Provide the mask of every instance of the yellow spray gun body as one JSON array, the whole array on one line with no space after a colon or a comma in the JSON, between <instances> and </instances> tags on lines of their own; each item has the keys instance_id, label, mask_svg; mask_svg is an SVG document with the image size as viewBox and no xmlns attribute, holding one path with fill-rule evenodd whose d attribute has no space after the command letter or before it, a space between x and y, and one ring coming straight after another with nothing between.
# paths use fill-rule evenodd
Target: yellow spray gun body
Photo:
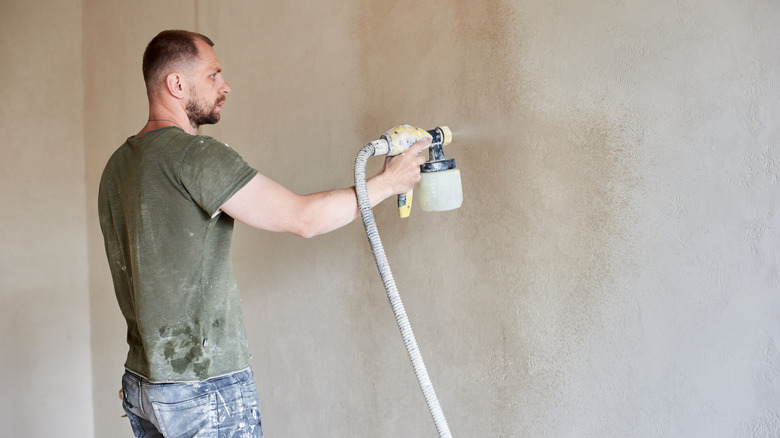
<instances>
[{"instance_id":1,"label":"yellow spray gun body","mask_svg":"<svg viewBox=\"0 0 780 438\"><path fill-rule=\"evenodd\" d=\"M444 126L428 131L408 125L398 125L384 133L381 137L387 144L387 151L382 151L378 152L391 156L397 155L405 151L418 141L427 137L432 139L431 144L429 145L431 160L438 159L439 155L443 158L441 151L441 147L448 144L452 141L452 134L449 128ZM400 217L405 218L409 216L411 211L413 196L413 190L405 194L398 195L398 207ZM454 168L454 160L447 160L452 162L452 168ZM426 166L422 168L425 173ZM461 183L458 177L458 185Z\"/></svg>"}]
</instances>

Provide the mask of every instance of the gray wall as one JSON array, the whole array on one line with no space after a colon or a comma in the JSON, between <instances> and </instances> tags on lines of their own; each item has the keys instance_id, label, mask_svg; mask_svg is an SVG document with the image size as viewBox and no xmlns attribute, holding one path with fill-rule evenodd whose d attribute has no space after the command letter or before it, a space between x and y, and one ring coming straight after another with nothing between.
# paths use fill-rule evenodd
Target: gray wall
<instances>
[{"instance_id":1,"label":"gray wall","mask_svg":"<svg viewBox=\"0 0 780 438\"><path fill-rule=\"evenodd\" d=\"M456 137L448 152L462 170L465 200L461 210L428 214L415 207L409 219L400 220L391 201L375 209L385 246L428 368L455 436L527 437L774 437L780 429L778 198L780 171L779 5L772 1L466 1L327 1L311 2L106 1L40 2L2 3L0 58L14 80L2 84L2 119L11 140L3 144L2 183L2 307L3 341L2 419L17 436L48 437L55 422L61 437L85 437L84 426L94 423L94 437L131 436L116 395L125 352L123 323L115 304L95 214L96 186L105 160L120 143L143 126L147 111L139 63L145 43L162 28L189 28L210 35L232 89L220 124L202 130L227 142L264 173L300 193L351 185L352 164L358 148L394 124L451 125ZM331 234L307 240L237 227L233 250L267 436L436 436L358 221ZM39 421L42 399L58 421Z\"/></svg>"}]
</instances>

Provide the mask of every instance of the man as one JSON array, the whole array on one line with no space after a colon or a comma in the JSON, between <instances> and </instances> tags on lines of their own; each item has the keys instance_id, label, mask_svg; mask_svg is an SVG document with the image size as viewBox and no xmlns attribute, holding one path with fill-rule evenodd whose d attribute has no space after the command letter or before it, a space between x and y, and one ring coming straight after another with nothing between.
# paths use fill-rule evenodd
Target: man
<instances>
[{"instance_id":1,"label":"man","mask_svg":"<svg viewBox=\"0 0 780 438\"><path fill-rule=\"evenodd\" d=\"M233 150L213 138L197 135L199 125L217 123L231 88L225 80L209 37L186 31L163 31L151 41L144 52L143 69L149 103L149 120L136 136L130 137L109 159L101 179L99 193L100 222L118 303L127 323L128 354L123 379L123 404L136 437L189 437L193 436L262 437L257 395L250 367L248 347L230 257L230 246L234 219L260 229L311 237L345 226L359 215L354 188L332 190L300 196L258 173ZM421 151L430 141L420 141L403 154L386 160L382 171L367 182L370 199L374 205L393 195L407 192L420 180Z\"/></svg>"}]
</instances>

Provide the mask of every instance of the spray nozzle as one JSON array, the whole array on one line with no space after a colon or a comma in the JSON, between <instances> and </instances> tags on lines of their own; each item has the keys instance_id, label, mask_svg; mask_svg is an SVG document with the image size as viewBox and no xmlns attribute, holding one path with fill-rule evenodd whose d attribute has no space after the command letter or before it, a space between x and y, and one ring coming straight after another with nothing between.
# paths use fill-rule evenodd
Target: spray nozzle
<instances>
[{"instance_id":1,"label":"spray nozzle","mask_svg":"<svg viewBox=\"0 0 780 438\"><path fill-rule=\"evenodd\" d=\"M452 139L452 133L449 127L445 126L441 126L429 131L425 131L432 137L430 148L438 148L439 153L442 153L443 158L442 146L445 146L451 143Z\"/></svg>"}]
</instances>

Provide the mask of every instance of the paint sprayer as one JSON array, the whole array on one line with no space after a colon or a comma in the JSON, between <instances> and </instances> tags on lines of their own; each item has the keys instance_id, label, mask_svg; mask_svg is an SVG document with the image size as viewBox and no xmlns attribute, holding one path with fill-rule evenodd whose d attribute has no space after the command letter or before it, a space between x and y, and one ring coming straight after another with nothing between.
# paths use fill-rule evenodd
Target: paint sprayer
<instances>
[{"instance_id":1,"label":"paint sprayer","mask_svg":"<svg viewBox=\"0 0 780 438\"><path fill-rule=\"evenodd\" d=\"M462 193L460 171L456 168L454 159L446 159L442 148L452 142L452 132L446 125L427 131L408 125L399 125L389 130L382 135L379 140L369 143L374 149L373 155L385 155L392 156L397 155L405 151L418 141L427 137L431 137L431 143L429 147L429 160L421 166L421 178L419 191L421 208L425 211L445 211L460 207L462 200ZM404 218L409 216L411 210L413 191L398 196L399 215Z\"/></svg>"},{"instance_id":2,"label":"paint sprayer","mask_svg":"<svg viewBox=\"0 0 780 438\"><path fill-rule=\"evenodd\" d=\"M449 128L445 126L427 131L407 125L399 125L389 130L377 140L366 144L357 155L355 166L355 184L359 207L371 248L411 362L440 438L452 438L450 431L426 369L383 248L371 207L366 184L366 163L371 156L380 155L397 155L405 151L419 140L428 137L433 138L429 147L429 160L421 166L421 178L419 192L421 208L425 211L445 211L460 207L462 200L462 193L460 173L456 167L454 159L445 159L442 148L451 142L452 134ZM400 216L405 217L409 216L412 204L412 191L398 196L398 204Z\"/></svg>"}]
</instances>

